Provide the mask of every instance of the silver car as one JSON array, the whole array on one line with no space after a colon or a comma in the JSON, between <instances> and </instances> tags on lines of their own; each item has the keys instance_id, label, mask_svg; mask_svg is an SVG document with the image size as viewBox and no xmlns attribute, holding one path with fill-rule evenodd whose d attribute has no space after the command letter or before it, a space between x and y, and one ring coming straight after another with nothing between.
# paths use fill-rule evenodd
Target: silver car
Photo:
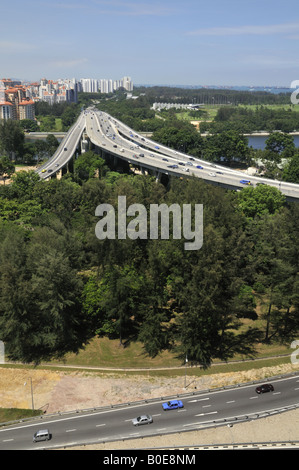
<instances>
[{"instance_id":1,"label":"silver car","mask_svg":"<svg viewBox=\"0 0 299 470\"><path fill-rule=\"evenodd\" d=\"M153 422L153 419L151 415L142 415L138 417L137 417L132 420L132 424L135 426L137 426L145 424L149 424Z\"/></svg>"}]
</instances>

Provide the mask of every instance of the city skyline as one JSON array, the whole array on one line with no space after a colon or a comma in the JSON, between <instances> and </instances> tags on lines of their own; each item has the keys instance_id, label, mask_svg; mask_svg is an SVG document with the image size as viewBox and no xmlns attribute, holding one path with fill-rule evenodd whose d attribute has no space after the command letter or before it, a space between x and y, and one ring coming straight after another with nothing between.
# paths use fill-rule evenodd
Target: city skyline
<instances>
[{"instance_id":1,"label":"city skyline","mask_svg":"<svg viewBox=\"0 0 299 470\"><path fill-rule=\"evenodd\" d=\"M29 0L25 3L17 0L12 4L7 3L1 6L2 16L8 20L2 23L0 36L1 76L36 82L43 77L110 78L130 75L135 84L194 85L208 85L290 86L291 82L299 79L299 16L296 0L286 0L283 4L277 0L253 0L249 3L241 0L211 0L207 2L200 0L173 1L168 0L145 2L111 0L88 0L84 3L77 0L54 1L50 4L44 0Z\"/></svg>"}]
</instances>

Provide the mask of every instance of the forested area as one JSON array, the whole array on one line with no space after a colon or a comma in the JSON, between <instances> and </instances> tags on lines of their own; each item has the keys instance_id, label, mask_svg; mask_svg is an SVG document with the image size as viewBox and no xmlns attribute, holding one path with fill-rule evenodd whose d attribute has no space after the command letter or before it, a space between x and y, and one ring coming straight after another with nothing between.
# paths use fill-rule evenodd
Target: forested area
<instances>
[{"instance_id":1,"label":"forested area","mask_svg":"<svg viewBox=\"0 0 299 470\"><path fill-rule=\"evenodd\" d=\"M249 133L259 131L273 132L274 131L291 132L299 130L299 112L294 110L290 102L289 101L289 106L284 108L279 108L277 109L265 106L258 106L255 108L248 108L240 106L229 106L219 108L216 116L213 122L204 122L201 126L201 132L207 132L216 133L229 130L234 130L243 133Z\"/></svg>"},{"instance_id":2,"label":"forested area","mask_svg":"<svg viewBox=\"0 0 299 470\"><path fill-rule=\"evenodd\" d=\"M208 185L194 178L172 180L170 185L164 186L147 176L114 174L98 156L90 154L91 165L102 167L100 179L83 172L78 158L80 173L68 174L60 180L40 181L35 172L18 172L11 185L0 186L0 339L4 341L8 357L13 360L36 363L53 358L62 358L66 352L77 352L95 335L118 339L124 347L132 341L141 341L146 353L152 357L164 350L170 350L183 360L187 354L189 361L207 366L215 359L229 359L237 353L246 356L254 355L256 345L260 342L276 341L289 344L299 331L299 294L298 262L299 204L286 204L278 190L265 186L245 189L238 194ZM101 241L95 235L95 208L102 203L108 203L117 208L118 195L127 195L127 205L137 202L148 208L152 203L204 204L204 240L201 250L184 251L184 240L105 239ZM257 316L257 303L262 313Z\"/></svg>"},{"instance_id":3,"label":"forested area","mask_svg":"<svg viewBox=\"0 0 299 470\"><path fill-rule=\"evenodd\" d=\"M180 358L208 367L214 359L228 360L236 355L253 356L259 343L279 342L288 345L299 333L299 246L299 204L287 203L279 191L266 185L245 188L240 192L227 191L191 177L159 183L149 176L122 174L111 170L100 156L90 151L81 155L75 160L73 173L68 173L60 180L40 181L36 173L20 171L13 175L11 183L0 185L0 340L4 341L6 355L12 360L37 363L55 358L63 358L67 352L77 352L96 336L118 339L122 348L134 341L141 342L146 353L152 358L167 349ZM255 151L249 147L241 126L255 122L266 125L279 115L259 107L253 111L227 106L220 108L211 126L215 126L208 136L204 137L188 122L179 119L174 111L158 117L150 107L157 97L174 98L174 89L145 90L136 100L127 100L123 92L108 98L101 97L99 107L139 131L153 132L152 139L176 149L212 161L223 161L227 164L250 164L260 158L266 176L299 183L299 153L287 132L272 132L267 141L265 150ZM147 239L99 240L95 234L96 223L95 208L104 202L117 208L117 198L126 194L127 206L137 202L148 209L151 204L204 204L203 248L191 251L184 250L184 239L154 240ZM45 142L26 143L21 125L13 121L0 124L0 177L7 178L13 174L15 161L45 160L52 154L59 143L50 135ZM98 98L98 94L91 97L81 97L78 106L50 108L44 104L39 105L38 114L46 119L50 127L58 117L66 128L73 123L81 107ZM281 120L297 118L291 109L280 113ZM241 95L245 101L266 98L250 94ZM270 96L274 103L283 101L285 97ZM187 93L181 99L188 100L192 95Z\"/></svg>"}]
</instances>

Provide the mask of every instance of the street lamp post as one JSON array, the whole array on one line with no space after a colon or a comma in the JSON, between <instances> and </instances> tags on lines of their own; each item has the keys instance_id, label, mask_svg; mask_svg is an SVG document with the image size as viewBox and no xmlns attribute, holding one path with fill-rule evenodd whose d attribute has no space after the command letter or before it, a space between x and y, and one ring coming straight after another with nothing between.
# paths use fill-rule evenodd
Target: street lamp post
<instances>
[{"instance_id":1,"label":"street lamp post","mask_svg":"<svg viewBox=\"0 0 299 470\"><path fill-rule=\"evenodd\" d=\"M186 383L187 371L187 367L188 359L186 354L185 363L185 384L184 388L186 389Z\"/></svg>"}]
</instances>

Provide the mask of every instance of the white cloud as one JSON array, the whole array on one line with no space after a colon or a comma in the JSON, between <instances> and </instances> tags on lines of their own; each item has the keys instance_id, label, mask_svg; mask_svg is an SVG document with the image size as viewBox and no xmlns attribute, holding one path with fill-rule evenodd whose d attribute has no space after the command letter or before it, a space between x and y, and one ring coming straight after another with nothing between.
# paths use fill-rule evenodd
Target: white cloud
<instances>
[{"instance_id":1,"label":"white cloud","mask_svg":"<svg viewBox=\"0 0 299 470\"><path fill-rule=\"evenodd\" d=\"M210 36L217 36L240 35L269 35L284 34L299 33L299 22L293 22L295 23L290 23L271 25L254 25L227 27L219 27L203 28L195 31L191 31L186 33L187 35Z\"/></svg>"},{"instance_id":2,"label":"white cloud","mask_svg":"<svg viewBox=\"0 0 299 470\"><path fill-rule=\"evenodd\" d=\"M0 41L0 47L1 53L5 53L6 52L11 53L28 51L32 50L37 49L37 45L22 42L8 41Z\"/></svg>"},{"instance_id":3,"label":"white cloud","mask_svg":"<svg viewBox=\"0 0 299 470\"><path fill-rule=\"evenodd\" d=\"M152 3L124 2L119 1L115 0L110 1L100 0L94 0L93 3L99 6L109 6L109 10L102 11L101 13L121 15L128 16L144 16L167 15L171 13L171 11L169 8L162 5L156 5Z\"/></svg>"},{"instance_id":4,"label":"white cloud","mask_svg":"<svg viewBox=\"0 0 299 470\"><path fill-rule=\"evenodd\" d=\"M88 59L86 58L80 58L76 59L66 60L61 60L53 61L50 65L54 67L58 67L60 68L62 67L69 68L78 66L88 62Z\"/></svg>"}]
</instances>

